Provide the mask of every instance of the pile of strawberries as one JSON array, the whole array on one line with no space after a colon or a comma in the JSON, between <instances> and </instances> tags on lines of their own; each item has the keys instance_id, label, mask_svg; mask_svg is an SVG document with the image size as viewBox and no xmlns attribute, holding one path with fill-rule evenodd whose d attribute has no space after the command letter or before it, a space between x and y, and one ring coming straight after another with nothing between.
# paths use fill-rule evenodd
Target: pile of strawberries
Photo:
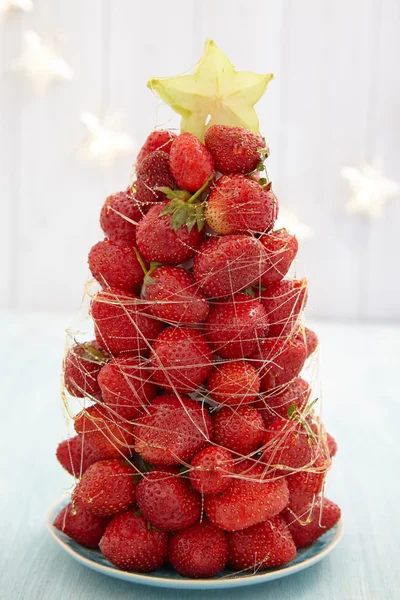
<instances>
[{"instance_id":1,"label":"pile of strawberries","mask_svg":"<svg viewBox=\"0 0 400 600\"><path fill-rule=\"evenodd\" d=\"M77 480L70 503L58 514L53 525L82 545L100 549L104 556L120 569L147 572L169 562L180 575L188 577L213 577L228 566L237 571L276 567L294 560L297 550L311 544L340 520L340 509L323 496L324 481L337 445L314 414L310 385L299 376L305 362L319 344L315 333L304 327L302 314L307 298L307 280L284 279L299 248L295 236L284 229L273 231L279 205L263 166L269 152L262 137L244 128L215 125L206 132L204 144L191 133L176 134L167 130L151 132L137 158L135 183L126 190L107 197L99 219L106 238L92 247L89 254L89 269L101 287L90 302L96 340L73 344L64 360L65 391L86 401L75 421L76 436L59 444L56 458Z\"/></svg>"}]
</instances>

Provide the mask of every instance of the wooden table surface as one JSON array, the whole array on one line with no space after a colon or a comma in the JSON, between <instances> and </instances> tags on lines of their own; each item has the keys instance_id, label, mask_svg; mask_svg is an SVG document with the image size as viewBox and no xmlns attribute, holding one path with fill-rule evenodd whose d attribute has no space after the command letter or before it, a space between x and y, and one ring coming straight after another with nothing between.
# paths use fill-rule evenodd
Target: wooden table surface
<instances>
[{"instance_id":1,"label":"wooden table surface","mask_svg":"<svg viewBox=\"0 0 400 600\"><path fill-rule=\"evenodd\" d=\"M81 566L59 548L46 532L45 521L47 509L71 484L70 477L61 470L54 456L56 445L67 433L59 395L59 373L64 341L64 329L69 320L63 315L36 315L0 313L1 348L0 353L1 448L0 461L0 598L7 600L120 600L124 599L151 600L218 599L223 600L272 598L282 600L395 600L400 598L400 512L398 507L399 491L399 413L400 327L387 324L349 324L329 322L312 323L322 341L323 413L327 428L338 439L339 451L330 474L327 495L342 507L346 534L341 543L322 563L291 577L246 588L214 592L164 590L135 585L109 578Z\"/></svg>"}]
</instances>

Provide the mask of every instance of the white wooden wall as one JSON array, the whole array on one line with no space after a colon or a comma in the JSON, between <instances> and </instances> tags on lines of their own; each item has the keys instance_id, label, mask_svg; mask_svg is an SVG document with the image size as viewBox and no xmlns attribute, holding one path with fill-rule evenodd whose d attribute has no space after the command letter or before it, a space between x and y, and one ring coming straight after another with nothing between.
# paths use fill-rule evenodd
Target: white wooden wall
<instances>
[{"instance_id":1,"label":"white wooden wall","mask_svg":"<svg viewBox=\"0 0 400 600\"><path fill-rule=\"evenodd\" d=\"M399 247L400 197L393 198L381 219L373 223L358 215L350 216L343 211L350 192L339 171L344 166L356 166L380 158L387 176L400 181L400 2L393 0L206 0L36 0L33 13L8 16L1 25L0 162L1 231L0 240L0 306L28 310L73 310L78 306L87 274L86 259L88 248L99 239L98 212L107 193L125 187L131 172L132 156L121 157L112 167L82 159L79 150L86 136L78 115L84 111L123 114L122 126L140 145L154 125L170 118L169 109L157 110L157 102L144 85L149 77L173 75L188 69L199 58L205 38L213 37L238 68L264 72L273 71L276 75L258 109L264 133L272 149L268 170L279 198L314 230L314 237L303 244L297 270L311 280L310 308L315 316L331 317L395 319L400 318ZM44 36L65 35L61 53L76 71L73 82L56 84L43 96L34 95L27 83L10 70L10 63L20 53L22 32L31 28Z\"/></svg>"}]
</instances>

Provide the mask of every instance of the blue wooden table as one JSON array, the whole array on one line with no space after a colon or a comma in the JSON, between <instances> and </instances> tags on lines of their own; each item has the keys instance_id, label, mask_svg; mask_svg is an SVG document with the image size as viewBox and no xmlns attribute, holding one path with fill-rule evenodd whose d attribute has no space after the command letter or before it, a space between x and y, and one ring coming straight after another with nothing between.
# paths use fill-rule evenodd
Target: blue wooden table
<instances>
[{"instance_id":1,"label":"blue wooden table","mask_svg":"<svg viewBox=\"0 0 400 600\"><path fill-rule=\"evenodd\" d=\"M0 315L1 346L0 351L1 452L0 461L0 598L6 600L114 600L125 599L151 600L218 599L223 600L272 598L282 600L396 600L400 598L400 574L399 447L400 403L399 384L400 358L400 327L389 325L366 325L327 323L313 323L322 341L323 416L329 430L339 441L339 451L329 478L327 495L342 507L345 525L345 535L340 545L321 563L303 572L284 579L248 588L214 592L169 591L138 586L108 578L77 564L58 547L45 530L46 509L71 485L70 478L60 468L54 456L56 445L67 433L59 395L59 373L64 341L63 330L69 320L63 316L23 315L4 313Z\"/></svg>"}]
</instances>

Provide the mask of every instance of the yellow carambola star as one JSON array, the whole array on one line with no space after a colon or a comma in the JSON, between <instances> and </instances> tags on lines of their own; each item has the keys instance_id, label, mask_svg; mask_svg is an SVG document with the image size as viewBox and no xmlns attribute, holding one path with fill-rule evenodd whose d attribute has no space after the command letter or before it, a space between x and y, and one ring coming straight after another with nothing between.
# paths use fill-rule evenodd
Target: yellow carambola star
<instances>
[{"instance_id":1,"label":"yellow carambola star","mask_svg":"<svg viewBox=\"0 0 400 600\"><path fill-rule=\"evenodd\" d=\"M228 58L217 46L214 41L207 39L203 56L197 64L194 73L180 76L164 78L154 78L148 81L147 86L156 92L162 100L172 107L174 111L182 116L181 125L181 132L190 132L196 135L199 139L203 140L204 132L213 125L218 124L233 126L242 126L257 132L259 131L259 122L254 106L264 93L269 81L273 78L273 74L262 75L244 71L237 72Z\"/></svg>"}]
</instances>

